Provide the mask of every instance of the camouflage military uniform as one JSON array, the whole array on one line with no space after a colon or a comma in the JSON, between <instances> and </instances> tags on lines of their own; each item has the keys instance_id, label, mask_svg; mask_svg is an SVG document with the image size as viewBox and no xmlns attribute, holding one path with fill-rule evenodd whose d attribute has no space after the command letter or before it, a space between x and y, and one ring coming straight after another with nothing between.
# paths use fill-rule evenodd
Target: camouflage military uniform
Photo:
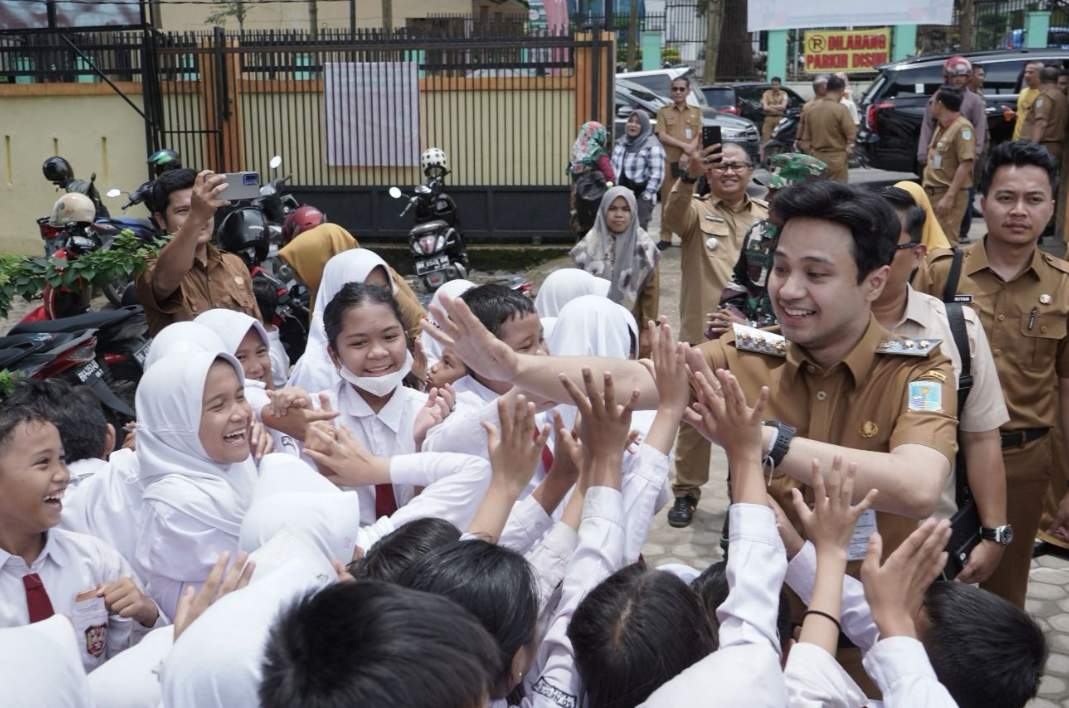
<instances>
[{"instance_id":1,"label":"camouflage military uniform","mask_svg":"<svg viewBox=\"0 0 1069 708\"><path fill-rule=\"evenodd\" d=\"M736 307L755 327L767 327L776 324L767 289L767 277L772 265L772 257L780 228L768 218L754 223L744 237L741 252L733 271L733 283L723 290L721 304ZM798 153L787 153L774 156L771 160L772 173L767 186L771 192L821 176L826 172L826 163L814 157Z\"/></svg>"}]
</instances>

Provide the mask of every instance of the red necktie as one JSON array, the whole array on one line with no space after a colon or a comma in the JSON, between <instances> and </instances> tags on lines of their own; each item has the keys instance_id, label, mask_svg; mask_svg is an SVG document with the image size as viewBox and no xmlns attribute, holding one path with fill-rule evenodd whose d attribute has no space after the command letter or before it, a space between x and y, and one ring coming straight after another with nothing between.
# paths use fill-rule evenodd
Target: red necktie
<instances>
[{"instance_id":1,"label":"red necktie","mask_svg":"<svg viewBox=\"0 0 1069 708\"><path fill-rule=\"evenodd\" d=\"M397 509L397 505L392 484L379 484L375 486L375 508L376 520L385 516L391 516Z\"/></svg>"},{"instance_id":2,"label":"red necktie","mask_svg":"<svg viewBox=\"0 0 1069 708\"><path fill-rule=\"evenodd\" d=\"M542 447L541 454L541 458L544 470L544 474L548 474L550 472L554 459L553 453L547 444ZM540 432L536 427L534 434L536 440Z\"/></svg>"},{"instance_id":3,"label":"red necktie","mask_svg":"<svg viewBox=\"0 0 1069 708\"><path fill-rule=\"evenodd\" d=\"M34 623L49 618L55 614L49 597L40 577L37 573L29 573L22 578L25 589L30 623Z\"/></svg>"}]
</instances>

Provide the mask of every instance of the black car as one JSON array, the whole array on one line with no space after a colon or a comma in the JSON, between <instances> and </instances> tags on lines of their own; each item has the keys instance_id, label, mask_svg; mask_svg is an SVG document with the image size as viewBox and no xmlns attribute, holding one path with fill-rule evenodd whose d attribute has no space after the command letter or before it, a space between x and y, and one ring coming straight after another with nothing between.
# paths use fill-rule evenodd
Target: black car
<instances>
[{"instance_id":1,"label":"black car","mask_svg":"<svg viewBox=\"0 0 1069 708\"><path fill-rule=\"evenodd\" d=\"M736 83L731 85L736 95L736 103L738 114L753 121L758 127L762 125L765 115L761 102L762 97L765 91L771 88L771 83ZM781 85L781 89L788 95L788 103L787 112L800 111L806 100L792 89Z\"/></svg>"},{"instance_id":2,"label":"black car","mask_svg":"<svg viewBox=\"0 0 1069 708\"><path fill-rule=\"evenodd\" d=\"M923 56L901 62L881 66L879 75L870 85L859 106L862 116L857 142L869 165L879 169L920 174L921 170L916 158L923 117L929 99L943 83L943 65L950 54ZM1024 67L1029 61L1042 61L1045 65L1069 66L1069 51L1058 49L1022 50L978 52L964 55L975 65L979 64L985 68L984 95L988 126L988 145L995 145L1012 137L1013 123L1004 118L1004 109L1015 110Z\"/></svg>"}]
</instances>

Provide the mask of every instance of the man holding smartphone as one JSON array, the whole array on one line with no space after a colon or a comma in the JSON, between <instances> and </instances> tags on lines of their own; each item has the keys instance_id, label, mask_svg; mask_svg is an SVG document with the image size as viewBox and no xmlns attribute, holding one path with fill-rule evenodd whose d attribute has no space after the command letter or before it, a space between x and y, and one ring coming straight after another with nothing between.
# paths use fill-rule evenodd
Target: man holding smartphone
<instances>
[{"instance_id":1,"label":"man holding smartphone","mask_svg":"<svg viewBox=\"0 0 1069 708\"><path fill-rule=\"evenodd\" d=\"M703 344L706 314L716 309L722 289L732 282L732 272L741 250L742 240L754 222L768 217L768 204L764 201L749 197L747 190L752 178L754 166L744 148L731 142L692 150L686 171L675 183L663 208L662 223L682 238L682 271L680 294L681 339L693 345ZM671 526L684 527L690 524L700 496L700 487L708 479L709 445L692 427L682 425L676 447L677 476L672 488L677 500L667 516ZM710 186L710 194L695 197L695 185L703 174Z\"/></svg>"},{"instance_id":2,"label":"man holding smartphone","mask_svg":"<svg viewBox=\"0 0 1069 708\"><path fill-rule=\"evenodd\" d=\"M208 309L223 308L241 312L262 320L252 288L249 271L239 257L218 250L210 243L214 229L214 215L217 208L228 205L221 195L227 186L225 175L206 170L196 174L191 168L166 171L154 182L148 205L159 228L173 237L135 280L137 298L145 312L151 336L155 336L163 327L176 321L191 320Z\"/></svg>"},{"instance_id":3,"label":"man holding smartphone","mask_svg":"<svg viewBox=\"0 0 1069 708\"><path fill-rule=\"evenodd\" d=\"M675 181L685 172L687 156L701 145L702 114L698 106L688 105L687 99L691 90L690 82L685 76L672 79L671 88L672 105L661 108L656 115L655 133L661 142L666 154L668 165L668 173L662 184L660 195L663 210L667 203L669 194ZM673 230L667 225L662 213L659 248L663 250L671 245Z\"/></svg>"}]
</instances>

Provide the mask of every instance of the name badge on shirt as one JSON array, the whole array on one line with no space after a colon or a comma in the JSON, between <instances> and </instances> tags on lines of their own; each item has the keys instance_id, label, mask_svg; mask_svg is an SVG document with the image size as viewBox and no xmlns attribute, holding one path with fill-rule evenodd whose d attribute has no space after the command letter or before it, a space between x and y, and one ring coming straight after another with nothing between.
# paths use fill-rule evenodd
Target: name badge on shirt
<instances>
[{"instance_id":1,"label":"name badge on shirt","mask_svg":"<svg viewBox=\"0 0 1069 708\"><path fill-rule=\"evenodd\" d=\"M966 304L971 304L973 300L972 295L968 294L958 294L953 297L953 302L957 303Z\"/></svg>"},{"instance_id":2,"label":"name badge on shirt","mask_svg":"<svg viewBox=\"0 0 1069 708\"><path fill-rule=\"evenodd\" d=\"M852 536L848 545L848 561L862 560L866 556L869 539L873 533L877 530L876 513L871 509L864 512L858 519Z\"/></svg>"},{"instance_id":3,"label":"name badge on shirt","mask_svg":"<svg viewBox=\"0 0 1069 708\"><path fill-rule=\"evenodd\" d=\"M686 127L685 130L685 137L688 141L692 139L693 137L693 129L690 127Z\"/></svg>"},{"instance_id":4,"label":"name badge on shirt","mask_svg":"<svg viewBox=\"0 0 1069 708\"><path fill-rule=\"evenodd\" d=\"M933 169L941 169L942 165L942 155L938 152L932 157L931 162Z\"/></svg>"},{"instance_id":5,"label":"name badge on shirt","mask_svg":"<svg viewBox=\"0 0 1069 708\"><path fill-rule=\"evenodd\" d=\"M103 597L97 597L95 589L80 593L76 596L74 605L70 619L74 627L76 636L81 644L83 653L95 664L103 663L107 645L108 615Z\"/></svg>"}]
</instances>

